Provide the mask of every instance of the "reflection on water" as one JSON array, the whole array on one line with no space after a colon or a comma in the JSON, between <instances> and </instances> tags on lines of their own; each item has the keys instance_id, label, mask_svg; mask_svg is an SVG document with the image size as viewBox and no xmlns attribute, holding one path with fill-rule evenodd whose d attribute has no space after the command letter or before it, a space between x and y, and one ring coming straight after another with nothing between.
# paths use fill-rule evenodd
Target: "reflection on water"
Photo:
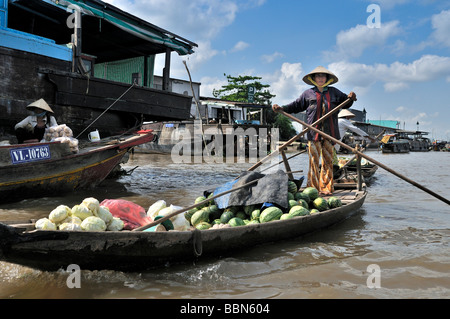
<instances>
[{"instance_id":1,"label":"reflection on water","mask_svg":"<svg viewBox=\"0 0 450 319\"><path fill-rule=\"evenodd\" d=\"M168 265L164 268L137 273L126 273L115 271L82 271L81 289L68 289L66 283L68 273L63 270L56 272L42 272L19 266L0 262L0 298L249 298L254 299L269 298L450 298L449 252L450 227L449 206L428 194L380 168L370 186L368 198L359 213L340 224L302 238L254 247L249 243L248 250L234 252L224 256L181 265ZM115 180L108 180L98 188L65 196L29 200L0 206L0 219L16 220L46 216L57 205L64 204L71 206L80 202L83 198L92 196L102 200L106 198L125 198L146 208L161 198L169 204L187 206L206 189L228 182L247 169L252 164L172 164L170 156L135 154L124 168L132 173ZM431 152L400 155L369 152L368 155L446 198L450 198L450 174L448 167L450 153ZM381 272L381 289L369 289L366 284L368 276L367 267L372 264L380 265ZM291 160L292 170L307 170L307 155L301 155Z\"/></svg>"}]
</instances>

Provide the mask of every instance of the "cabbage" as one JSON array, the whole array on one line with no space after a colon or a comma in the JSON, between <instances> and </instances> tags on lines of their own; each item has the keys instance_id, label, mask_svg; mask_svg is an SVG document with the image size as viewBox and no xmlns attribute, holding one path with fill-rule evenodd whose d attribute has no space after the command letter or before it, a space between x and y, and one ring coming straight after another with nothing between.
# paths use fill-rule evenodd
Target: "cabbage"
<instances>
[{"instance_id":1,"label":"cabbage","mask_svg":"<svg viewBox=\"0 0 450 319\"><path fill-rule=\"evenodd\" d=\"M159 216L163 216L164 217L171 214L175 211L176 211L176 207L172 205L171 205L168 207L164 208L159 211L157 215ZM172 217L171 216L170 221L171 219L172 223L176 216Z\"/></svg>"},{"instance_id":2,"label":"cabbage","mask_svg":"<svg viewBox=\"0 0 450 319\"><path fill-rule=\"evenodd\" d=\"M81 225L82 220L78 217L70 215L69 216L59 223L58 225L61 225L65 223L69 223L74 224Z\"/></svg>"},{"instance_id":3,"label":"cabbage","mask_svg":"<svg viewBox=\"0 0 450 319\"><path fill-rule=\"evenodd\" d=\"M153 219L157 216L158 216L159 211L167 207L166 202L163 200L158 200L158 201L151 205L148 210L147 212L147 216L153 218Z\"/></svg>"},{"instance_id":4,"label":"cabbage","mask_svg":"<svg viewBox=\"0 0 450 319\"><path fill-rule=\"evenodd\" d=\"M72 217L76 217L80 219L82 221L86 218L92 216L93 216L93 214L89 209L88 207L82 204L78 205L73 206L71 212Z\"/></svg>"},{"instance_id":5,"label":"cabbage","mask_svg":"<svg viewBox=\"0 0 450 319\"><path fill-rule=\"evenodd\" d=\"M92 197L88 198L85 198L82 202L81 204L85 205L93 214L94 215L96 215L98 212L100 205L98 200Z\"/></svg>"},{"instance_id":6,"label":"cabbage","mask_svg":"<svg viewBox=\"0 0 450 319\"><path fill-rule=\"evenodd\" d=\"M71 212L71 210L68 206L62 205L60 205L50 212L49 217L50 221L56 224L61 222L68 217L68 216Z\"/></svg>"},{"instance_id":7,"label":"cabbage","mask_svg":"<svg viewBox=\"0 0 450 319\"><path fill-rule=\"evenodd\" d=\"M190 224L188 220L185 218L184 214L179 214L172 218L171 220L174 226L174 230L183 231L185 231L189 229L190 228Z\"/></svg>"},{"instance_id":8,"label":"cabbage","mask_svg":"<svg viewBox=\"0 0 450 319\"><path fill-rule=\"evenodd\" d=\"M82 221L79 217L73 216L71 218L71 223L79 225L81 225Z\"/></svg>"},{"instance_id":9,"label":"cabbage","mask_svg":"<svg viewBox=\"0 0 450 319\"><path fill-rule=\"evenodd\" d=\"M106 225L104 221L100 218L95 216L90 216L83 220L83 223L82 221L81 226L82 230L89 231L105 231L106 229Z\"/></svg>"},{"instance_id":10,"label":"cabbage","mask_svg":"<svg viewBox=\"0 0 450 319\"><path fill-rule=\"evenodd\" d=\"M59 230L66 231L80 231L82 230L80 225L79 224L71 223L63 223L59 226Z\"/></svg>"},{"instance_id":11,"label":"cabbage","mask_svg":"<svg viewBox=\"0 0 450 319\"><path fill-rule=\"evenodd\" d=\"M107 224L108 224L112 221L113 217L113 216L109 210L109 208L105 206L99 206L99 208L97 214L93 214L96 216L100 218Z\"/></svg>"},{"instance_id":12,"label":"cabbage","mask_svg":"<svg viewBox=\"0 0 450 319\"><path fill-rule=\"evenodd\" d=\"M114 216L112 220L107 227L107 230L110 231L118 231L122 230L124 226L124 222L119 218L115 217Z\"/></svg>"},{"instance_id":13,"label":"cabbage","mask_svg":"<svg viewBox=\"0 0 450 319\"><path fill-rule=\"evenodd\" d=\"M37 220L35 224L36 229L47 230L57 230L56 225L47 218L42 218L38 220Z\"/></svg>"}]
</instances>

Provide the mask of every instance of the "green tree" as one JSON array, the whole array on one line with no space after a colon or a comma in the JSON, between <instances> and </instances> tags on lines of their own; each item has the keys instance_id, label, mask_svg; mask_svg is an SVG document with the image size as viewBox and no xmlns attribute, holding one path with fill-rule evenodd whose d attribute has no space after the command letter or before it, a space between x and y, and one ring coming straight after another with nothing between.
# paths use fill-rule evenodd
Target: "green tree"
<instances>
[{"instance_id":1,"label":"green tree","mask_svg":"<svg viewBox=\"0 0 450 319\"><path fill-rule=\"evenodd\" d=\"M273 127L275 127L279 128L280 139L283 140L288 140L297 134L293 126L291 120L285 116L281 114L277 114L275 117L275 122L273 123Z\"/></svg>"},{"instance_id":2,"label":"green tree","mask_svg":"<svg viewBox=\"0 0 450 319\"><path fill-rule=\"evenodd\" d=\"M224 74L228 80L228 84L217 90L213 88L213 97L228 101L241 102L248 102L248 87L252 85L255 89L254 100L254 104L271 106L272 102L271 99L276 96L269 92L270 85L260 83L261 77L249 76L241 76L235 77ZM267 124L272 127L279 128L280 136L281 139L288 139L294 136L296 132L292 125L291 121L286 117L272 111L271 107L264 109L264 114Z\"/></svg>"},{"instance_id":3,"label":"green tree","mask_svg":"<svg viewBox=\"0 0 450 319\"><path fill-rule=\"evenodd\" d=\"M228 84L217 90L213 88L213 96L220 99L237 102L248 102L248 88L252 85L255 89L254 100L254 104L267 105L272 105L271 98L275 97L275 95L272 95L268 89L270 85L259 82L262 78L253 76L243 76L233 77L233 76L224 74L228 80Z\"/></svg>"}]
</instances>

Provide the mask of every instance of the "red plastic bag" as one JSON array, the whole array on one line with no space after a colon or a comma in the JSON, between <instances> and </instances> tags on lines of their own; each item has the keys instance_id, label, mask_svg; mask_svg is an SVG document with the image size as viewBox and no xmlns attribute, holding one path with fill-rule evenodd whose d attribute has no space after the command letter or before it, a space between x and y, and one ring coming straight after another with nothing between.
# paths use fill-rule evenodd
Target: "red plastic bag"
<instances>
[{"instance_id":1,"label":"red plastic bag","mask_svg":"<svg viewBox=\"0 0 450 319\"><path fill-rule=\"evenodd\" d=\"M105 199L99 204L102 206L108 207L112 215L121 219L124 223L124 230L131 230L138 227L143 226L152 222L154 222L152 218L147 216L146 212L144 208L132 202L126 200L116 199Z\"/></svg>"}]
</instances>

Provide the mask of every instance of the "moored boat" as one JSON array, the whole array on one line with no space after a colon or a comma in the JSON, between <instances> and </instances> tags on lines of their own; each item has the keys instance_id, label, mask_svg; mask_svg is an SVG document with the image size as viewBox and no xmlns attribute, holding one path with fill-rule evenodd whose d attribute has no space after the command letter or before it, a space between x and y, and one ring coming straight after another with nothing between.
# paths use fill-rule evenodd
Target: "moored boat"
<instances>
[{"instance_id":1,"label":"moored boat","mask_svg":"<svg viewBox=\"0 0 450 319\"><path fill-rule=\"evenodd\" d=\"M383 137L383 138L381 142L382 149L382 153L409 153L410 151L410 144L409 140L397 134L388 134Z\"/></svg>"},{"instance_id":2,"label":"moored boat","mask_svg":"<svg viewBox=\"0 0 450 319\"><path fill-rule=\"evenodd\" d=\"M97 142L90 142L80 147L76 154L72 151L67 143L55 142L19 144L0 146L0 198L2 203L34 197L58 195L83 188L94 187L104 180L123 159L129 150L140 144L150 142L153 138L151 131L143 131L139 133L110 137Z\"/></svg>"},{"instance_id":3,"label":"moored boat","mask_svg":"<svg viewBox=\"0 0 450 319\"><path fill-rule=\"evenodd\" d=\"M0 223L0 260L47 271L65 269L70 265L75 264L82 269L111 269L125 271L134 271L170 265L174 263L194 261L206 257L219 257L266 243L272 243L297 237L321 230L344 220L359 211L367 195L366 186L359 190L338 190L332 195L341 198L342 206L316 213L284 220L276 220L264 223L250 224L243 226L201 230L173 231L108 231L104 232L35 230L32 220L18 222L10 221Z\"/></svg>"}]
</instances>

